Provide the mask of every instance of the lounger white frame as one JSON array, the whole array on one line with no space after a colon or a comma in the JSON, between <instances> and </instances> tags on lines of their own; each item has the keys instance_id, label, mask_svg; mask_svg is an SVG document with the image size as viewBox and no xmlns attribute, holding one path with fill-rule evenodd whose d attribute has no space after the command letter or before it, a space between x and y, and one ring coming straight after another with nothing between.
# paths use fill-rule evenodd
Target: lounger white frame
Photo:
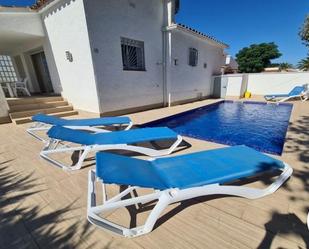
<instances>
[{"instance_id":1,"label":"lounger white frame","mask_svg":"<svg viewBox=\"0 0 309 249\"><path fill-rule=\"evenodd\" d=\"M123 197L130 193L134 196L133 191L140 187L134 186L129 186L128 188L117 195L107 200L104 180L98 179L94 169L90 170L88 176L88 191L87 214L87 218L90 223L114 233L126 237L134 237L146 234L152 231L155 224L163 210L170 204L202 196L219 194L237 196L252 199L260 198L273 193L290 177L293 171L291 167L288 164L284 163L285 165L280 176L269 186L266 188L260 189L242 186L233 186L216 184L212 184L199 187L194 187L186 189L182 189L174 188L161 191L155 191L154 193L122 200ZM114 223L100 216L105 213L132 205L142 204L157 200L159 200L149 215L144 225L133 228L130 229ZM102 186L103 204L97 205L96 190L95 184L96 180L101 181Z\"/></svg>"},{"instance_id":2,"label":"lounger white frame","mask_svg":"<svg viewBox=\"0 0 309 249\"><path fill-rule=\"evenodd\" d=\"M308 94L305 92L299 95L296 95L290 96L277 100L279 98L275 96L272 98L265 98L266 101L284 102L290 99L299 98L300 98L300 100L304 102L305 101L308 99Z\"/></svg>"},{"instance_id":3,"label":"lounger white frame","mask_svg":"<svg viewBox=\"0 0 309 249\"><path fill-rule=\"evenodd\" d=\"M290 99L299 98L301 98L299 99L303 102L307 100L308 98L308 91L304 91L299 95L295 95L284 98L276 102L284 102Z\"/></svg>"},{"instance_id":4,"label":"lounger white frame","mask_svg":"<svg viewBox=\"0 0 309 249\"><path fill-rule=\"evenodd\" d=\"M162 156L171 154L178 146L183 140L182 136L178 135L176 141L167 149L158 150L139 146L124 144L114 144L102 145L94 144L96 145L91 145L71 146L71 143L67 143L63 141L55 139L50 139L43 149L40 153L40 156L54 165L60 167L65 170L71 170L69 171L77 170L81 169L83 163L87 156L90 152L94 152L110 150L123 150L135 152L152 157ZM72 153L75 151L83 151L80 156L78 162L74 165L70 166L62 163L57 160L51 158L50 155L60 153Z\"/></svg>"},{"instance_id":5,"label":"lounger white frame","mask_svg":"<svg viewBox=\"0 0 309 249\"><path fill-rule=\"evenodd\" d=\"M92 132L97 133L104 132L108 132L110 131L105 129L102 127L115 126L119 126L121 129L121 127L126 125L125 129L123 130L128 130L132 128L133 124L133 122L131 121L127 124L120 124L108 125L88 126L63 126L63 127L72 129L77 130L83 130ZM45 139L41 136L39 136L37 132L42 131L47 131L54 125L44 123L42 122L35 122L31 127L26 130L28 134L41 141L44 143L48 143L49 139ZM101 127L103 128L98 128Z\"/></svg>"},{"instance_id":6,"label":"lounger white frame","mask_svg":"<svg viewBox=\"0 0 309 249\"><path fill-rule=\"evenodd\" d=\"M309 93L308 84L305 84L304 87L305 88L304 91L303 91L298 95L294 95L290 96L280 99L277 98L279 97L274 96L270 98L266 98L265 96L265 100L268 101L284 102L290 99L299 98L300 98L300 100L304 102L304 101L308 100L309 96ZM277 101L275 100L278 99Z\"/></svg>"}]
</instances>

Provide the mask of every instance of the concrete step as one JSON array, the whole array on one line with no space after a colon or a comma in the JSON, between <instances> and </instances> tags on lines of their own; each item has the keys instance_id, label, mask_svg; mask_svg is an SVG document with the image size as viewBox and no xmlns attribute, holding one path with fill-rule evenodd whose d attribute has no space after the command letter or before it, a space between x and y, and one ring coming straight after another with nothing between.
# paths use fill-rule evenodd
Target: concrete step
<instances>
[{"instance_id":1,"label":"concrete step","mask_svg":"<svg viewBox=\"0 0 309 249\"><path fill-rule=\"evenodd\" d=\"M26 117L32 116L39 113L49 114L54 113L64 112L68 111L72 111L73 110L73 106L69 105L65 106L55 107L41 109L31 110L17 112L13 112L9 114L9 115L12 120L14 119Z\"/></svg>"},{"instance_id":2,"label":"concrete step","mask_svg":"<svg viewBox=\"0 0 309 249\"><path fill-rule=\"evenodd\" d=\"M32 104L16 105L10 106L10 113L17 112L32 110L43 109L62 106L67 106L68 104L68 102L66 101L53 101L51 102L38 103Z\"/></svg>"},{"instance_id":3,"label":"concrete step","mask_svg":"<svg viewBox=\"0 0 309 249\"><path fill-rule=\"evenodd\" d=\"M49 114L52 116L62 117L69 116L77 115L78 113L78 111L74 110L70 111L62 112ZM13 123L18 124L22 124L32 122L31 117L30 115L29 117L25 117L13 119Z\"/></svg>"},{"instance_id":4,"label":"concrete step","mask_svg":"<svg viewBox=\"0 0 309 249\"><path fill-rule=\"evenodd\" d=\"M51 96L47 97L35 97L17 98L7 99L7 102L10 107L12 106L19 105L24 105L41 103L54 102L58 101L62 101L64 100L63 97L59 96Z\"/></svg>"}]
</instances>

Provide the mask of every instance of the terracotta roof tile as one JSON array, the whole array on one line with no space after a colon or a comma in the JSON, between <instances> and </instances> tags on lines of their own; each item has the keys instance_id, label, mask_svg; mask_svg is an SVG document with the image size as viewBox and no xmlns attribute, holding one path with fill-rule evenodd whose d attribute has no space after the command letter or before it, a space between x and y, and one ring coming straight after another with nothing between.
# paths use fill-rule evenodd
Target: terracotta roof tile
<instances>
[{"instance_id":1,"label":"terracotta roof tile","mask_svg":"<svg viewBox=\"0 0 309 249\"><path fill-rule=\"evenodd\" d=\"M35 10L39 9L48 3L54 0L37 0L36 3L33 4L30 8Z\"/></svg>"},{"instance_id":2,"label":"terracotta roof tile","mask_svg":"<svg viewBox=\"0 0 309 249\"><path fill-rule=\"evenodd\" d=\"M212 40L215 42L227 47L229 47L229 45L217 39L212 36L208 35L197 30L180 23L177 23L177 26L179 26L187 30L204 37Z\"/></svg>"}]
</instances>

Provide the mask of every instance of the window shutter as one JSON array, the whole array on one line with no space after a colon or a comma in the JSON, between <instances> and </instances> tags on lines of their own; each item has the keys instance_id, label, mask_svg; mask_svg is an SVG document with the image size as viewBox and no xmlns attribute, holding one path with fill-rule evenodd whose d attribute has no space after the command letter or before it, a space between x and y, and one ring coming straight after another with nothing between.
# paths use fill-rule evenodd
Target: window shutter
<instances>
[{"instance_id":1,"label":"window shutter","mask_svg":"<svg viewBox=\"0 0 309 249\"><path fill-rule=\"evenodd\" d=\"M192 66L197 66L198 62L198 50L194 48L189 48L189 65Z\"/></svg>"}]
</instances>

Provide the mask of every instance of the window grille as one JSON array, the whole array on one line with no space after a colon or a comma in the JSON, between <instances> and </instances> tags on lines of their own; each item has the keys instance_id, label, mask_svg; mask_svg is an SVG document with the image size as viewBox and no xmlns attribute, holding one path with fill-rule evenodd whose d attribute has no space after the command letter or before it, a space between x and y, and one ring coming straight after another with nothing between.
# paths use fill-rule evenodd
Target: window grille
<instances>
[{"instance_id":1,"label":"window grille","mask_svg":"<svg viewBox=\"0 0 309 249\"><path fill-rule=\"evenodd\" d=\"M145 65L144 46L144 42L130 39L126 38L121 38L121 48L122 54L123 70L142 71L146 70L145 69Z\"/></svg>"},{"instance_id":2,"label":"window grille","mask_svg":"<svg viewBox=\"0 0 309 249\"><path fill-rule=\"evenodd\" d=\"M17 77L12 61L10 56L0 55L0 82L15 82L17 81Z\"/></svg>"}]
</instances>

